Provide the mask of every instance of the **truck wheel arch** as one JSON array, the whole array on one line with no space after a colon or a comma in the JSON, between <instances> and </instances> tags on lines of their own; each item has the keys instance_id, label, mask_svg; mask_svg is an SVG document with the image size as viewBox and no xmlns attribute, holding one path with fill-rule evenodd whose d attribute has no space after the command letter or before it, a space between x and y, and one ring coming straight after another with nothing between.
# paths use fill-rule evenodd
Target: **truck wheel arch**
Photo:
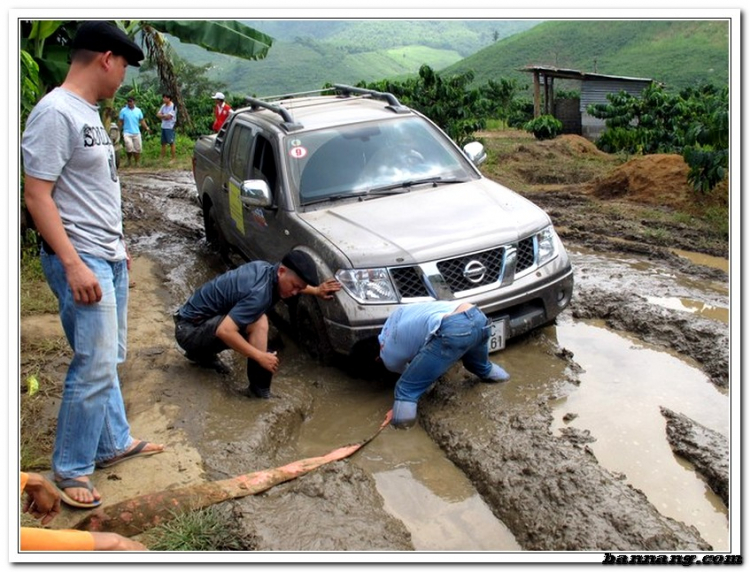
<instances>
[{"instance_id":1,"label":"truck wheel arch","mask_svg":"<svg viewBox=\"0 0 750 572\"><path fill-rule=\"evenodd\" d=\"M225 235L220 226L216 212L216 209L206 196L203 200L203 214L206 242L219 253L222 257L226 257L229 253L230 247Z\"/></svg>"},{"instance_id":2,"label":"truck wheel arch","mask_svg":"<svg viewBox=\"0 0 750 572\"><path fill-rule=\"evenodd\" d=\"M297 301L295 310L294 321L298 342L305 351L323 365L332 365L336 353L330 341L322 313L315 298L308 295L300 295Z\"/></svg>"}]
</instances>

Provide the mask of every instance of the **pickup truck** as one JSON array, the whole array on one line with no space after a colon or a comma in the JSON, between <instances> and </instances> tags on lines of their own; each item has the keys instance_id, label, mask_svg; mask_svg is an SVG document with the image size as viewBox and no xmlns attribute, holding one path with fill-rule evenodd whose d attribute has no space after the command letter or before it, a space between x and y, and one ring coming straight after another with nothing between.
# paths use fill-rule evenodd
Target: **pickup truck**
<instances>
[{"instance_id":1,"label":"pickup truck","mask_svg":"<svg viewBox=\"0 0 750 572\"><path fill-rule=\"evenodd\" d=\"M235 251L245 258L278 262L290 249L303 249L315 260L320 278L335 277L343 286L331 302L304 295L288 306L285 317L295 326L302 347L325 363L338 354L351 355L360 350L371 350L388 315L399 305L432 300L457 300L474 303L494 321L490 351L502 350L509 339L552 322L570 303L573 287L573 268L547 213L511 190L484 177L477 167L487 158L483 145L475 140L461 149L427 117L399 102L393 94L336 84L333 94L304 94L275 100L248 98L247 107L235 110L218 133L201 137L194 146L193 171L203 215L207 241L224 253Z\"/></svg>"}]
</instances>

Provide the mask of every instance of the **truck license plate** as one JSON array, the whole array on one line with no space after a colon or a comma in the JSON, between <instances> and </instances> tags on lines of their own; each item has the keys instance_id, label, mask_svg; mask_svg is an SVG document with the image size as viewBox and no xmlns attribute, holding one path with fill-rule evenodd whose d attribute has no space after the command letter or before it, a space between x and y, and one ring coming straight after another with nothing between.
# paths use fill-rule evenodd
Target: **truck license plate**
<instances>
[{"instance_id":1,"label":"truck license plate","mask_svg":"<svg viewBox=\"0 0 750 572\"><path fill-rule=\"evenodd\" d=\"M508 319L501 319L499 320L493 320L491 326L491 334L488 343L488 351L491 353L504 349L507 335L508 325Z\"/></svg>"}]
</instances>

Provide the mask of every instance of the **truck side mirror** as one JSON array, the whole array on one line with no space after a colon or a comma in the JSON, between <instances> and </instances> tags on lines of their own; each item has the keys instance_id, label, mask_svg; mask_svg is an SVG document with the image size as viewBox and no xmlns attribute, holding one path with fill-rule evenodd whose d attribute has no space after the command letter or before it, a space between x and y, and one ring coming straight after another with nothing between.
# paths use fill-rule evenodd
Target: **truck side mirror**
<instances>
[{"instance_id":1,"label":"truck side mirror","mask_svg":"<svg viewBox=\"0 0 750 572\"><path fill-rule=\"evenodd\" d=\"M266 181L261 179L244 180L240 188L240 194L241 202L246 205L267 208L272 206L272 200L271 191Z\"/></svg>"},{"instance_id":2,"label":"truck side mirror","mask_svg":"<svg viewBox=\"0 0 750 572\"><path fill-rule=\"evenodd\" d=\"M483 145L480 142L474 141L466 144L463 148L463 150L466 155L472 162L477 167L485 161L487 157L486 152Z\"/></svg>"}]
</instances>

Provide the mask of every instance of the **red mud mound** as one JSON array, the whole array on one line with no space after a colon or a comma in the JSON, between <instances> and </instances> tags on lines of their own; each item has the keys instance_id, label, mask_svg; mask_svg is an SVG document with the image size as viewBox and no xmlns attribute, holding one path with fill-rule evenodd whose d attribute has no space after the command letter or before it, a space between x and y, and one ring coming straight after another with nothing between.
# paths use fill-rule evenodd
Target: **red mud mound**
<instances>
[{"instance_id":1,"label":"red mud mound","mask_svg":"<svg viewBox=\"0 0 750 572\"><path fill-rule=\"evenodd\" d=\"M680 154L654 154L634 158L603 177L597 179L592 182L592 195L602 199L610 199L619 198L642 204L671 207L688 212L715 204L728 204L728 182L725 180L706 196L694 190L687 179L689 168Z\"/></svg>"},{"instance_id":2,"label":"red mud mound","mask_svg":"<svg viewBox=\"0 0 750 572\"><path fill-rule=\"evenodd\" d=\"M539 146L545 148L553 150L558 153L569 156L576 157L591 155L606 157L608 154L598 149L595 144L582 136L571 134L565 134L550 140L538 141Z\"/></svg>"},{"instance_id":3,"label":"red mud mound","mask_svg":"<svg viewBox=\"0 0 750 572\"><path fill-rule=\"evenodd\" d=\"M641 203L677 207L683 207L690 202L694 192L687 179L689 168L680 154L657 154L637 157L617 168L605 177L593 182L593 194L600 198L623 198Z\"/></svg>"}]
</instances>

